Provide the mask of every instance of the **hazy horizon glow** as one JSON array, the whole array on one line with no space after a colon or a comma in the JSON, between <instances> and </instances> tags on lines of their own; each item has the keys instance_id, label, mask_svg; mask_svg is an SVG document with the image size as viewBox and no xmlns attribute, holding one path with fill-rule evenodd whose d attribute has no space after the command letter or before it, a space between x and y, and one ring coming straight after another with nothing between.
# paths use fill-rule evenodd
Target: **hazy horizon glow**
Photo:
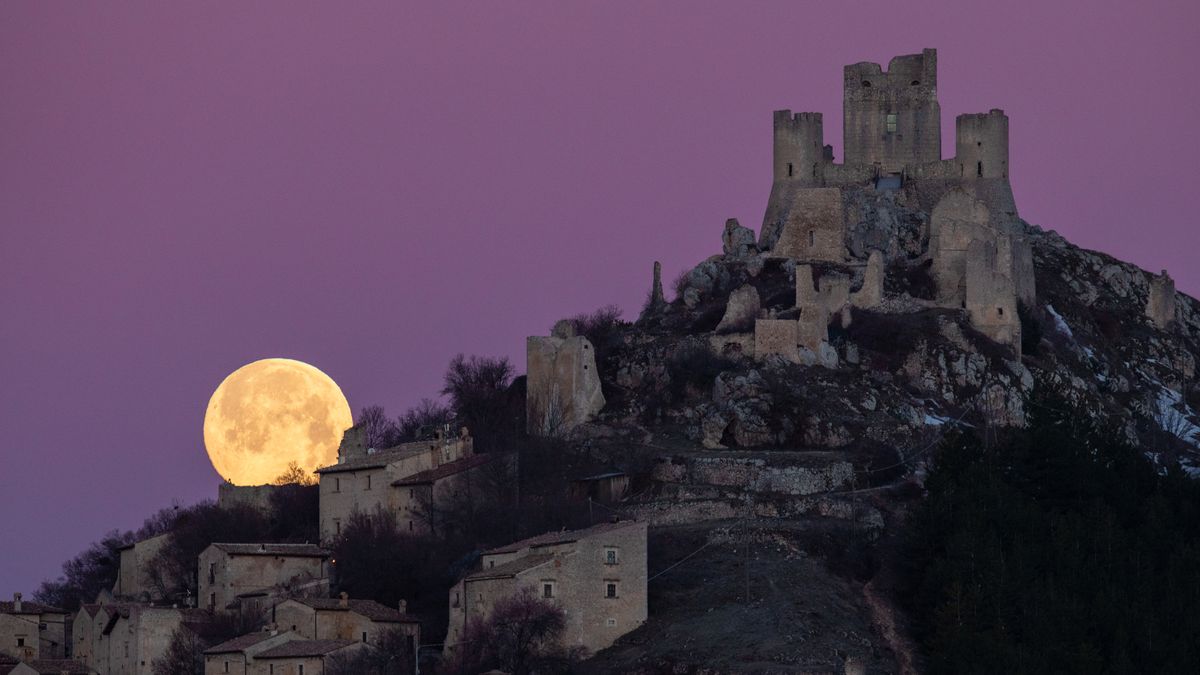
<instances>
[{"instance_id":1,"label":"hazy horizon glow","mask_svg":"<svg viewBox=\"0 0 1200 675\"><path fill-rule=\"evenodd\" d=\"M59 574L61 563L112 528L131 529L160 507L215 497L219 477L209 464L200 431L207 399L226 374L250 361L277 354L316 364L342 386L354 410L378 402L394 414L439 390L445 364L457 352L510 356L523 371L525 335L543 334L561 317L614 302L634 317L649 287L652 262L661 259L667 280L719 250L723 222L733 216L757 231L771 182L771 113L781 108L824 112L826 140L841 158L842 65L938 48L944 155L953 153L954 115L1003 107L1010 119L1010 172L1021 216L1071 239L1154 271L1167 268L1183 292L1200 293L1194 198L1200 142L1193 64L1200 60L1200 3L1036 2L803 3L787 2L223 3L3 3L0 12L0 352L4 468L0 473L0 540L19 543L20 555L0 556L0 598Z\"/></svg>"}]
</instances>

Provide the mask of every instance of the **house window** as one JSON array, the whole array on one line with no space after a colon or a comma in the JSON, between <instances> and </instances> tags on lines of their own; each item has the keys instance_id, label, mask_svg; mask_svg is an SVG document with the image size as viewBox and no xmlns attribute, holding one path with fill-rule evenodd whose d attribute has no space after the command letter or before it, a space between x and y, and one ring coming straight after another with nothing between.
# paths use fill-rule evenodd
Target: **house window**
<instances>
[{"instance_id":1,"label":"house window","mask_svg":"<svg viewBox=\"0 0 1200 675\"><path fill-rule=\"evenodd\" d=\"M886 114L886 127L887 133L895 133L897 128L897 115L893 113Z\"/></svg>"},{"instance_id":2,"label":"house window","mask_svg":"<svg viewBox=\"0 0 1200 675\"><path fill-rule=\"evenodd\" d=\"M299 663L298 668L298 672L297 670L298 675L304 675L304 665Z\"/></svg>"},{"instance_id":3,"label":"house window","mask_svg":"<svg viewBox=\"0 0 1200 675\"><path fill-rule=\"evenodd\" d=\"M494 568L495 566L495 562L496 561L492 560L490 561L489 562L489 568Z\"/></svg>"},{"instance_id":4,"label":"house window","mask_svg":"<svg viewBox=\"0 0 1200 675\"><path fill-rule=\"evenodd\" d=\"M815 246L815 230L810 230L808 234L809 236L809 247Z\"/></svg>"},{"instance_id":5,"label":"house window","mask_svg":"<svg viewBox=\"0 0 1200 675\"><path fill-rule=\"evenodd\" d=\"M982 177L983 173L982 162L980 161L981 162L977 162L977 177Z\"/></svg>"},{"instance_id":6,"label":"house window","mask_svg":"<svg viewBox=\"0 0 1200 675\"><path fill-rule=\"evenodd\" d=\"M997 311L999 316L1003 316L1003 308L1001 307L997 307Z\"/></svg>"},{"instance_id":7,"label":"house window","mask_svg":"<svg viewBox=\"0 0 1200 675\"><path fill-rule=\"evenodd\" d=\"M340 478L335 476L334 481L334 492L340 492Z\"/></svg>"},{"instance_id":8,"label":"house window","mask_svg":"<svg viewBox=\"0 0 1200 675\"><path fill-rule=\"evenodd\" d=\"M21 637L17 637L17 647L23 647L25 643L25 638Z\"/></svg>"},{"instance_id":9,"label":"house window","mask_svg":"<svg viewBox=\"0 0 1200 675\"><path fill-rule=\"evenodd\" d=\"M460 605L460 596L458 592L456 592L454 598L453 607L459 607Z\"/></svg>"},{"instance_id":10,"label":"house window","mask_svg":"<svg viewBox=\"0 0 1200 675\"><path fill-rule=\"evenodd\" d=\"M408 528L410 532L414 530L413 520L409 520L408 523Z\"/></svg>"},{"instance_id":11,"label":"house window","mask_svg":"<svg viewBox=\"0 0 1200 675\"><path fill-rule=\"evenodd\" d=\"M543 581L542 586L542 597L545 599L551 599L555 597L554 581Z\"/></svg>"},{"instance_id":12,"label":"house window","mask_svg":"<svg viewBox=\"0 0 1200 675\"><path fill-rule=\"evenodd\" d=\"M607 581L605 584L605 597L607 598L614 599L618 597L618 583L615 581Z\"/></svg>"},{"instance_id":13,"label":"house window","mask_svg":"<svg viewBox=\"0 0 1200 675\"><path fill-rule=\"evenodd\" d=\"M606 620L606 626L609 627L615 627L617 623L615 618L609 618L607 619Z\"/></svg>"},{"instance_id":14,"label":"house window","mask_svg":"<svg viewBox=\"0 0 1200 675\"><path fill-rule=\"evenodd\" d=\"M216 604L216 597L215 593L210 593L209 604L209 609L214 609Z\"/></svg>"},{"instance_id":15,"label":"house window","mask_svg":"<svg viewBox=\"0 0 1200 675\"><path fill-rule=\"evenodd\" d=\"M229 671L229 663L228 661L224 661L224 668L223 672L228 673Z\"/></svg>"},{"instance_id":16,"label":"house window","mask_svg":"<svg viewBox=\"0 0 1200 675\"><path fill-rule=\"evenodd\" d=\"M127 658L129 657L129 643L125 641L124 646L124 657Z\"/></svg>"},{"instance_id":17,"label":"house window","mask_svg":"<svg viewBox=\"0 0 1200 675\"><path fill-rule=\"evenodd\" d=\"M792 177L793 175L794 170L793 163L788 163L787 166L787 173L788 177Z\"/></svg>"},{"instance_id":18,"label":"house window","mask_svg":"<svg viewBox=\"0 0 1200 675\"><path fill-rule=\"evenodd\" d=\"M369 473L366 477L366 490L371 490L371 476Z\"/></svg>"},{"instance_id":19,"label":"house window","mask_svg":"<svg viewBox=\"0 0 1200 675\"><path fill-rule=\"evenodd\" d=\"M366 631L361 633L362 642L366 643L367 641L367 635Z\"/></svg>"},{"instance_id":20,"label":"house window","mask_svg":"<svg viewBox=\"0 0 1200 675\"><path fill-rule=\"evenodd\" d=\"M269 666L269 673L270 675L274 675L274 666L275 665L271 664Z\"/></svg>"},{"instance_id":21,"label":"house window","mask_svg":"<svg viewBox=\"0 0 1200 675\"><path fill-rule=\"evenodd\" d=\"M605 564L612 565L616 565L619 561L617 548L605 548Z\"/></svg>"}]
</instances>

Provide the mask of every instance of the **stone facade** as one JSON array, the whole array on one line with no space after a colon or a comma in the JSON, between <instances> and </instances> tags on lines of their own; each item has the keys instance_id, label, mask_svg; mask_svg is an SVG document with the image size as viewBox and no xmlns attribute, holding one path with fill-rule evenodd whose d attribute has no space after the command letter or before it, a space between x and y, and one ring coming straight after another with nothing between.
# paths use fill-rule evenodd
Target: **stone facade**
<instances>
[{"instance_id":1,"label":"stone facade","mask_svg":"<svg viewBox=\"0 0 1200 675\"><path fill-rule=\"evenodd\" d=\"M385 450L363 448L359 432L355 429L348 430L339 449L338 464L318 469L321 542L331 543L341 532L355 512L370 515L380 510L395 514L402 531L437 534L439 524L435 516L438 509L448 504L482 472L498 469L493 463L501 459L500 470L511 469L511 458L495 455L475 455L473 439L464 427L456 437L444 429L433 439L402 444Z\"/></svg>"},{"instance_id":2,"label":"stone facade","mask_svg":"<svg viewBox=\"0 0 1200 675\"><path fill-rule=\"evenodd\" d=\"M841 191L837 188L805 188L796 191L782 225L778 240L772 249L772 255L803 260L819 260L841 262L845 257L845 224Z\"/></svg>"},{"instance_id":3,"label":"stone facade","mask_svg":"<svg viewBox=\"0 0 1200 675\"><path fill-rule=\"evenodd\" d=\"M598 525L587 529L546 534L485 552L480 558L479 566L451 588L449 596L450 614L446 645L462 641L466 624L473 618L486 618L500 599L510 597L524 589L532 589L536 596L558 604L566 611L567 625L563 638L564 647L580 646L594 653L609 646L619 637L641 625L647 619L647 527L645 523L628 521Z\"/></svg>"},{"instance_id":4,"label":"stone facade","mask_svg":"<svg viewBox=\"0 0 1200 675\"><path fill-rule=\"evenodd\" d=\"M301 639L301 635L291 632L264 631L237 637L209 648L204 652L205 668L205 675L246 675L256 671L254 659L258 654L288 642Z\"/></svg>"},{"instance_id":5,"label":"stone facade","mask_svg":"<svg viewBox=\"0 0 1200 675\"><path fill-rule=\"evenodd\" d=\"M420 644L420 620L406 613L406 603L402 602L399 608L389 608L370 600L349 599L344 593L338 598L288 599L274 606L271 612L271 622L279 629L294 633L305 639L316 640L337 640L356 641L374 645L385 631L398 631L406 636L410 649Z\"/></svg>"},{"instance_id":6,"label":"stone facade","mask_svg":"<svg viewBox=\"0 0 1200 675\"><path fill-rule=\"evenodd\" d=\"M800 358L798 346L800 341L799 328L799 322L795 320L759 319L755 322L754 337L754 358L762 359L772 355L777 355L794 362L799 362Z\"/></svg>"},{"instance_id":7,"label":"stone facade","mask_svg":"<svg viewBox=\"0 0 1200 675\"><path fill-rule=\"evenodd\" d=\"M130 603L113 603L102 605L83 605L73 619L74 658L101 675L151 675L154 663L165 654L177 629L190 629L211 620L211 613L201 610L171 607L160 607Z\"/></svg>"},{"instance_id":8,"label":"stone facade","mask_svg":"<svg viewBox=\"0 0 1200 675\"><path fill-rule=\"evenodd\" d=\"M311 594L327 590L329 551L310 544L243 544L213 543L201 553L198 560L199 578L198 590L200 606L205 609L221 612L242 608L239 603L246 598L263 598L280 597L308 589Z\"/></svg>"},{"instance_id":9,"label":"stone facade","mask_svg":"<svg viewBox=\"0 0 1200 675\"><path fill-rule=\"evenodd\" d=\"M527 339L527 429L530 434L542 436L553 436L567 433L591 419L603 409L605 401L596 364L594 347L586 337L574 335L574 329L565 321L559 321L550 337L532 336Z\"/></svg>"},{"instance_id":10,"label":"stone facade","mask_svg":"<svg viewBox=\"0 0 1200 675\"><path fill-rule=\"evenodd\" d=\"M112 594L116 599L144 602L157 602L163 599L162 591L151 577L153 570L150 563L168 541L169 534L162 534L141 541L126 545L120 549L120 563L117 580L112 589Z\"/></svg>"},{"instance_id":11,"label":"stone facade","mask_svg":"<svg viewBox=\"0 0 1200 675\"><path fill-rule=\"evenodd\" d=\"M937 58L935 49L926 49L920 54L898 56L890 60L886 72L876 63L862 62L844 67L843 137L846 163L854 165L877 165L885 172L901 172L905 166L941 160L940 109L937 97Z\"/></svg>"},{"instance_id":12,"label":"stone facade","mask_svg":"<svg viewBox=\"0 0 1200 675\"><path fill-rule=\"evenodd\" d=\"M229 673L240 675L319 675L325 672L331 658L340 655L351 655L362 649L370 649L367 645L359 641L343 640L310 640L292 632L263 632L238 637L204 651L205 675L225 675Z\"/></svg>"},{"instance_id":13,"label":"stone facade","mask_svg":"<svg viewBox=\"0 0 1200 675\"><path fill-rule=\"evenodd\" d=\"M1159 329L1167 329L1175 320L1175 285L1173 280L1168 274L1164 269L1160 275L1151 278L1146 314Z\"/></svg>"},{"instance_id":14,"label":"stone facade","mask_svg":"<svg viewBox=\"0 0 1200 675\"><path fill-rule=\"evenodd\" d=\"M68 613L60 609L33 602L24 601L21 593L15 593L12 602L0 602L0 652L22 660L47 659L60 659L67 656L66 627Z\"/></svg>"}]
</instances>

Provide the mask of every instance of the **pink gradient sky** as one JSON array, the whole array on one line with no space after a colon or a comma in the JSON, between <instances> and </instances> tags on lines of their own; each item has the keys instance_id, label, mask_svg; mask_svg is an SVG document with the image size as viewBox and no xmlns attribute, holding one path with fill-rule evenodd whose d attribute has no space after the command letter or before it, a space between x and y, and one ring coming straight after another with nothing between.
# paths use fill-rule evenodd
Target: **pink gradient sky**
<instances>
[{"instance_id":1,"label":"pink gradient sky","mask_svg":"<svg viewBox=\"0 0 1200 675\"><path fill-rule=\"evenodd\" d=\"M1200 59L1200 2L799 2L780 3L328 3L0 3L0 318L0 598L58 574L61 562L111 528L132 528L158 507L214 497L218 479L203 450L201 424L208 396L226 374L252 359L282 355L315 364L341 384L354 409L379 402L394 413L439 389L444 364L457 352L511 356L522 370L524 337L569 314L614 302L634 316L648 288L652 260L662 259L668 278L719 249L723 220L733 216L757 230L770 186L771 111L780 108L825 112L827 138L840 158L842 65L938 47L944 152L953 153L953 116L1002 106L1011 118L1011 175L1022 216L1078 242L1153 269L1169 268L1185 292L1200 292L1196 189L1200 140L1194 70Z\"/></svg>"}]
</instances>

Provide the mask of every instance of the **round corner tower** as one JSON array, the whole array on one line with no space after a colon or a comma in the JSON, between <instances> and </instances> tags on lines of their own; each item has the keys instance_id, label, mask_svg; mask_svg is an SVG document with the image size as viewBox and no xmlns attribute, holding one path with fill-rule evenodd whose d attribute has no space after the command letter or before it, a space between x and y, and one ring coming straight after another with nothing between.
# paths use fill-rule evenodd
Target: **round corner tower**
<instances>
[{"instance_id":1,"label":"round corner tower","mask_svg":"<svg viewBox=\"0 0 1200 675\"><path fill-rule=\"evenodd\" d=\"M963 179L996 178L1008 179L1009 143L1009 131L1008 118L1001 109L993 109L987 113L969 114L959 115L956 119L956 160L960 166L960 174Z\"/></svg>"},{"instance_id":2,"label":"round corner tower","mask_svg":"<svg viewBox=\"0 0 1200 675\"><path fill-rule=\"evenodd\" d=\"M819 180L819 165L824 161L825 155L823 136L823 121L822 114L818 112L803 112L794 114L789 110L774 111L773 176L775 181L788 180L812 182Z\"/></svg>"}]
</instances>

